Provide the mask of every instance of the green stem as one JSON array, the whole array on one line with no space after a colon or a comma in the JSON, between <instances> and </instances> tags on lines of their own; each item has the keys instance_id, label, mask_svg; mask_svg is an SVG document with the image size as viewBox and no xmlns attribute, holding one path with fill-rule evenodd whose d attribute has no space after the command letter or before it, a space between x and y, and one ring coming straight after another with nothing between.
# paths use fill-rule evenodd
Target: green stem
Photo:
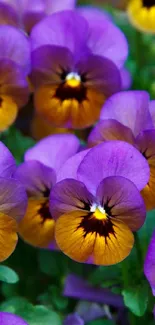
<instances>
[{"instance_id":1,"label":"green stem","mask_svg":"<svg viewBox=\"0 0 155 325\"><path fill-rule=\"evenodd\" d=\"M122 280L124 288L125 288L129 285L128 276L128 264L127 260L124 260L122 263L121 267L122 273Z\"/></svg>"},{"instance_id":2,"label":"green stem","mask_svg":"<svg viewBox=\"0 0 155 325\"><path fill-rule=\"evenodd\" d=\"M137 69L138 74L144 67L146 65L146 61L145 56L144 54L146 50L146 46L143 39L143 34L137 30L135 32L135 58Z\"/></svg>"},{"instance_id":3,"label":"green stem","mask_svg":"<svg viewBox=\"0 0 155 325\"><path fill-rule=\"evenodd\" d=\"M137 323L137 317L131 312L129 312L129 319L130 325L136 325Z\"/></svg>"},{"instance_id":4,"label":"green stem","mask_svg":"<svg viewBox=\"0 0 155 325\"><path fill-rule=\"evenodd\" d=\"M143 256L141 248L141 245L137 231L134 235L135 237L135 245L137 253L137 257L140 264L141 267L143 263Z\"/></svg>"},{"instance_id":5,"label":"green stem","mask_svg":"<svg viewBox=\"0 0 155 325\"><path fill-rule=\"evenodd\" d=\"M129 286L129 279L128 275L129 271L128 262L127 260L124 260L121 265L122 275L122 277L123 287L126 288ZM136 325L136 318L134 314L128 310L129 324L132 325Z\"/></svg>"}]
</instances>

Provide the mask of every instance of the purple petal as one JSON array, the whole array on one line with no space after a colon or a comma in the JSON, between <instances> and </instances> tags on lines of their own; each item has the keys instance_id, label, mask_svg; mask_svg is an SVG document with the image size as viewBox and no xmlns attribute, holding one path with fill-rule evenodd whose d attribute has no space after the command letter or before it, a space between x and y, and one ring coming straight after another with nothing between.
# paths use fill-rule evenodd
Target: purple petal
<instances>
[{"instance_id":1,"label":"purple petal","mask_svg":"<svg viewBox=\"0 0 155 325\"><path fill-rule=\"evenodd\" d=\"M33 69L31 77L32 77L33 85L38 86L42 84L55 83L57 82L60 83L60 78L59 74L62 73L61 66L67 72L69 67L72 71L73 63L73 57L71 53L67 48L63 47L48 45L46 45L39 48L32 52L32 65Z\"/></svg>"},{"instance_id":2,"label":"purple petal","mask_svg":"<svg viewBox=\"0 0 155 325\"><path fill-rule=\"evenodd\" d=\"M155 130L153 129L149 130L148 130L141 132L140 133L137 137L136 140L136 145L138 149L145 157L148 160L149 164L150 165L154 167L155 165Z\"/></svg>"},{"instance_id":3,"label":"purple petal","mask_svg":"<svg viewBox=\"0 0 155 325\"><path fill-rule=\"evenodd\" d=\"M67 48L78 57L79 52L81 56L81 49L85 48L89 30L87 22L84 18L77 13L73 11L64 11L55 13L42 21L33 28L32 32L30 37L31 41L32 50L44 45L53 45L62 46ZM67 38L67 43L66 41Z\"/></svg>"},{"instance_id":4,"label":"purple petal","mask_svg":"<svg viewBox=\"0 0 155 325\"><path fill-rule=\"evenodd\" d=\"M88 23L92 21L93 22L97 21L101 23L101 24L107 19L108 21L112 21L112 17L106 12L94 6L90 6L91 5L87 6L82 6L77 8L77 10L88 22Z\"/></svg>"},{"instance_id":5,"label":"purple petal","mask_svg":"<svg viewBox=\"0 0 155 325\"><path fill-rule=\"evenodd\" d=\"M0 143L0 177L12 177L16 169L16 163L14 158L11 153L5 145L1 142Z\"/></svg>"},{"instance_id":6,"label":"purple petal","mask_svg":"<svg viewBox=\"0 0 155 325\"><path fill-rule=\"evenodd\" d=\"M77 0L56 0L58 1L52 0L45 0L46 6L46 10L47 14L59 11L73 9L75 8Z\"/></svg>"},{"instance_id":7,"label":"purple petal","mask_svg":"<svg viewBox=\"0 0 155 325\"><path fill-rule=\"evenodd\" d=\"M76 314L71 314L66 317L63 323L65 325L84 325L84 322L80 316L77 315L79 314L74 313Z\"/></svg>"},{"instance_id":8,"label":"purple petal","mask_svg":"<svg viewBox=\"0 0 155 325\"><path fill-rule=\"evenodd\" d=\"M129 179L136 185L138 189L142 189L147 183L149 179L150 173L149 166L146 160L140 152L135 148L131 145L125 142L115 140L117 141L107 141L103 143L96 146L89 151L82 161L77 171L78 179L83 182L90 191L90 192L95 193L98 186L101 181L105 178L109 176L122 176Z\"/></svg>"},{"instance_id":9,"label":"purple petal","mask_svg":"<svg viewBox=\"0 0 155 325\"><path fill-rule=\"evenodd\" d=\"M46 6L46 5L44 0L26 0L28 1L24 1L20 4L22 5L21 8L23 23L27 32L29 33L35 24L36 24L47 15L45 14Z\"/></svg>"},{"instance_id":10,"label":"purple petal","mask_svg":"<svg viewBox=\"0 0 155 325\"><path fill-rule=\"evenodd\" d=\"M29 89L27 81L25 76L20 67L16 63L9 59L0 59L0 86L1 84L0 92L2 95L4 94L11 97L15 102L18 106L18 108L19 108L26 104L28 100L29 94Z\"/></svg>"},{"instance_id":11,"label":"purple petal","mask_svg":"<svg viewBox=\"0 0 155 325\"><path fill-rule=\"evenodd\" d=\"M82 301L79 301L78 305L76 307L76 311L82 318L86 323L97 319L102 317L106 316L106 313L104 309L104 306L100 306L99 304L95 303L86 302Z\"/></svg>"},{"instance_id":12,"label":"purple petal","mask_svg":"<svg viewBox=\"0 0 155 325\"><path fill-rule=\"evenodd\" d=\"M145 260L144 267L144 272L147 279L150 284L152 291L152 292L155 297L155 231L154 231L149 245Z\"/></svg>"},{"instance_id":13,"label":"purple petal","mask_svg":"<svg viewBox=\"0 0 155 325\"><path fill-rule=\"evenodd\" d=\"M126 68L122 68L120 71L121 75L122 85L122 89L125 90L129 89L131 87L132 83L132 78L131 74Z\"/></svg>"},{"instance_id":14,"label":"purple petal","mask_svg":"<svg viewBox=\"0 0 155 325\"><path fill-rule=\"evenodd\" d=\"M34 147L28 150L25 155L25 159L26 161L31 160L35 160L39 161L47 166L56 170L57 171L62 167L66 160L75 154L78 150L80 146L80 143L78 139L75 135L69 134L56 134L58 135L53 135L45 138L37 143Z\"/></svg>"},{"instance_id":15,"label":"purple petal","mask_svg":"<svg viewBox=\"0 0 155 325\"><path fill-rule=\"evenodd\" d=\"M88 149L77 153L77 154L68 159L60 169L57 176L57 182L67 178L70 178L77 179L77 170L81 162L85 156L89 151L89 149Z\"/></svg>"},{"instance_id":16,"label":"purple petal","mask_svg":"<svg viewBox=\"0 0 155 325\"><path fill-rule=\"evenodd\" d=\"M84 300L101 303L101 304L105 304L110 305L116 307L120 307L124 306L123 299L121 295L118 295L113 293L109 290L108 289L96 288L88 284L86 281L79 277L69 274L66 279L65 284L63 295L68 297L72 297L72 298Z\"/></svg>"},{"instance_id":17,"label":"purple petal","mask_svg":"<svg viewBox=\"0 0 155 325\"><path fill-rule=\"evenodd\" d=\"M77 69L80 73L80 75L86 75L88 80L85 85L89 88L90 87L95 88L100 91L104 94L106 98L110 96L112 94L119 91L121 88L121 80L120 73L118 69L114 63L110 60L96 55L89 54L82 58L79 62L76 67Z\"/></svg>"},{"instance_id":18,"label":"purple petal","mask_svg":"<svg viewBox=\"0 0 155 325\"><path fill-rule=\"evenodd\" d=\"M4 50L0 52L0 59L6 58L11 60L18 64L18 65L22 67L23 70L27 75L30 71L30 47L28 39L24 34L24 33L14 27L5 25L6 26L0 26L0 48Z\"/></svg>"},{"instance_id":19,"label":"purple petal","mask_svg":"<svg viewBox=\"0 0 155 325\"><path fill-rule=\"evenodd\" d=\"M55 218L56 219L63 214L72 211L83 210L87 210L87 206L91 206L94 202L94 198L89 192L83 183L73 179L65 179L55 185L50 195L50 211L54 219Z\"/></svg>"},{"instance_id":20,"label":"purple petal","mask_svg":"<svg viewBox=\"0 0 155 325\"><path fill-rule=\"evenodd\" d=\"M20 181L25 188L29 196L37 196L44 195L48 190L49 192L55 183L56 179L55 171L52 169L44 165L37 161L30 160L20 165L17 170L14 176L16 179L20 180Z\"/></svg>"},{"instance_id":21,"label":"purple petal","mask_svg":"<svg viewBox=\"0 0 155 325\"><path fill-rule=\"evenodd\" d=\"M132 231L137 231L144 223L146 216L146 210L144 202L140 193L135 185L131 181L126 178L117 176L111 176L113 177L108 177L103 180L99 185L97 192L97 197L99 204L103 207L107 205L110 210L111 215L111 219L120 220L129 226Z\"/></svg>"},{"instance_id":22,"label":"purple petal","mask_svg":"<svg viewBox=\"0 0 155 325\"><path fill-rule=\"evenodd\" d=\"M149 111L149 96L147 92L143 91L126 91L115 94L110 98L109 98L103 107L100 118L103 119L114 119L118 121L124 125L130 128L135 136L137 136L138 135L140 131L151 128L153 127L152 120Z\"/></svg>"},{"instance_id":23,"label":"purple petal","mask_svg":"<svg viewBox=\"0 0 155 325\"><path fill-rule=\"evenodd\" d=\"M99 12L95 11L93 16L93 14L90 15L87 11L83 11L82 15L85 17L89 25L89 34L88 45L91 50L94 54L102 56L107 58L113 61L119 68L122 67L128 55L128 44L126 39L124 35L118 27L117 27L108 19L107 18L103 12ZM102 14L102 18L101 20L101 16Z\"/></svg>"},{"instance_id":24,"label":"purple petal","mask_svg":"<svg viewBox=\"0 0 155 325\"><path fill-rule=\"evenodd\" d=\"M16 12L12 6L6 3L0 2L0 25L11 25L17 27L19 27L19 21L18 16Z\"/></svg>"},{"instance_id":25,"label":"purple petal","mask_svg":"<svg viewBox=\"0 0 155 325\"><path fill-rule=\"evenodd\" d=\"M16 219L18 221L22 220L21 219L25 214L27 206L27 196L25 190L23 186L18 180L12 179L8 179L0 177L0 212L6 213L7 215L12 217Z\"/></svg>"},{"instance_id":26,"label":"purple petal","mask_svg":"<svg viewBox=\"0 0 155 325\"><path fill-rule=\"evenodd\" d=\"M145 202L146 207L147 211L151 210L155 208L155 193L154 189L155 183L155 130L153 129L151 130L147 130L142 132L137 136L136 141L136 146L146 159L149 165L150 169L150 176L149 181L145 188L142 190L141 195L142 195Z\"/></svg>"},{"instance_id":27,"label":"purple petal","mask_svg":"<svg viewBox=\"0 0 155 325\"><path fill-rule=\"evenodd\" d=\"M25 321L20 318L19 316L11 314L12 313L4 312L0 312L0 324L3 325L28 325Z\"/></svg>"},{"instance_id":28,"label":"purple petal","mask_svg":"<svg viewBox=\"0 0 155 325\"><path fill-rule=\"evenodd\" d=\"M127 127L117 121L112 119L107 119L109 120L103 120L97 123L97 124L91 132L88 138L88 146L91 147L95 145L99 144L106 141L107 140L120 140L125 141L131 144L134 144L135 140L131 130Z\"/></svg>"},{"instance_id":29,"label":"purple petal","mask_svg":"<svg viewBox=\"0 0 155 325\"><path fill-rule=\"evenodd\" d=\"M149 108L153 123L154 128L155 126L155 100L154 100L150 101L150 103Z\"/></svg>"}]
</instances>

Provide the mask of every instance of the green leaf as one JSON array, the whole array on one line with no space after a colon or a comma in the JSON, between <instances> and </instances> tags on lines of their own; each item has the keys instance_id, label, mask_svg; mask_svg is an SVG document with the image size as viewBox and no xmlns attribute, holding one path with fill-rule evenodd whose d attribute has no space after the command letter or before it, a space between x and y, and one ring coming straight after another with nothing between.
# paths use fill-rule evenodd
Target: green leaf
<instances>
[{"instance_id":1,"label":"green leaf","mask_svg":"<svg viewBox=\"0 0 155 325\"><path fill-rule=\"evenodd\" d=\"M22 135L22 133L14 127L11 127L10 129L1 135L0 139L9 149L15 158L17 163L18 164L22 162L23 160L24 154L26 150L27 150L35 144L35 142L32 138Z\"/></svg>"},{"instance_id":2,"label":"green leaf","mask_svg":"<svg viewBox=\"0 0 155 325\"><path fill-rule=\"evenodd\" d=\"M123 290L122 292L124 299L125 306L129 308L131 312L133 312L136 316L140 316L139 317L144 315L147 308L148 302L148 285L144 280L144 282L137 286L133 287L129 287Z\"/></svg>"},{"instance_id":3,"label":"green leaf","mask_svg":"<svg viewBox=\"0 0 155 325\"><path fill-rule=\"evenodd\" d=\"M143 252L143 256L145 256L152 234L155 227L155 210L148 212L147 215L146 220L143 226L138 233L141 243L141 248Z\"/></svg>"},{"instance_id":4,"label":"green leaf","mask_svg":"<svg viewBox=\"0 0 155 325\"><path fill-rule=\"evenodd\" d=\"M105 266L100 266L93 271L90 275L89 278L89 282L94 285L101 285L105 287L112 286L110 285L116 284L120 282L120 273L121 275L120 268L116 265L112 266L104 267Z\"/></svg>"},{"instance_id":5,"label":"green leaf","mask_svg":"<svg viewBox=\"0 0 155 325\"><path fill-rule=\"evenodd\" d=\"M55 277L60 277L62 273L66 273L67 269L67 266L65 262L65 257L61 252L51 251L41 250L40 252L39 250L38 261L39 259L40 270L47 275L49 275Z\"/></svg>"},{"instance_id":6,"label":"green leaf","mask_svg":"<svg viewBox=\"0 0 155 325\"><path fill-rule=\"evenodd\" d=\"M4 297L6 298L10 298L16 296L18 296L19 288L19 284L12 284L4 282L5 283L2 283L1 291Z\"/></svg>"},{"instance_id":7,"label":"green leaf","mask_svg":"<svg viewBox=\"0 0 155 325\"><path fill-rule=\"evenodd\" d=\"M62 325L61 319L60 318L58 314L52 310L49 309L43 306L35 306L31 311L30 309L28 313L26 309L24 312L25 313L20 313L20 316L24 318L28 323L30 325L51 325L49 324L58 325Z\"/></svg>"},{"instance_id":8,"label":"green leaf","mask_svg":"<svg viewBox=\"0 0 155 325\"><path fill-rule=\"evenodd\" d=\"M41 250L39 253L38 258L40 269L43 273L52 277L56 277L60 279L63 276L69 273L74 273L80 275L82 275L83 269L83 265L79 263L77 263L66 256L61 252L56 251L52 251Z\"/></svg>"},{"instance_id":9,"label":"green leaf","mask_svg":"<svg viewBox=\"0 0 155 325\"><path fill-rule=\"evenodd\" d=\"M101 319L103 320L98 320L92 321L86 324L91 325L115 325L115 323L114 322L110 320L108 320L104 319L106 320Z\"/></svg>"},{"instance_id":10,"label":"green leaf","mask_svg":"<svg viewBox=\"0 0 155 325\"><path fill-rule=\"evenodd\" d=\"M6 266L0 265L0 281L1 281L12 284L17 283L19 280L19 278L16 272L10 268Z\"/></svg>"},{"instance_id":11,"label":"green leaf","mask_svg":"<svg viewBox=\"0 0 155 325\"><path fill-rule=\"evenodd\" d=\"M68 299L67 297L63 297L61 290L57 287L53 285L54 286L50 286L43 294L38 297L39 301L42 304L50 306L54 306L55 309L59 311L65 310L67 308L68 304Z\"/></svg>"},{"instance_id":12,"label":"green leaf","mask_svg":"<svg viewBox=\"0 0 155 325\"><path fill-rule=\"evenodd\" d=\"M11 313L16 314L20 316L26 321L27 321L29 325L51 325L49 324L58 325L62 325L61 319L60 318L58 314L52 310L40 305L36 306L34 306L25 299L21 297L15 297L1 304L0 309L0 310Z\"/></svg>"},{"instance_id":13,"label":"green leaf","mask_svg":"<svg viewBox=\"0 0 155 325\"><path fill-rule=\"evenodd\" d=\"M19 297L14 297L7 300L0 305L0 310L5 312L9 312L15 314L21 314L25 311L24 310L28 313L33 310L33 305L31 303L30 304L26 298L21 297L17 296Z\"/></svg>"}]
</instances>

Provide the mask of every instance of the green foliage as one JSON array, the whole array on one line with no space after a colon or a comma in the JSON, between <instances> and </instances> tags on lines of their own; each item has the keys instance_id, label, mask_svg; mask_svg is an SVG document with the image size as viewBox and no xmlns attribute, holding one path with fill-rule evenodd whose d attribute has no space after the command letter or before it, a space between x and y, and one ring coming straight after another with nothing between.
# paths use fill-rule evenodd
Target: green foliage
<instances>
[{"instance_id":1,"label":"green foliage","mask_svg":"<svg viewBox=\"0 0 155 325\"><path fill-rule=\"evenodd\" d=\"M48 324L60 325L62 324L60 316L55 312L51 309L49 309L44 306L40 305L34 306L25 299L21 297L18 297L10 299L9 300L0 305L0 310L13 313L18 315L28 322L29 325L50 325Z\"/></svg>"},{"instance_id":2,"label":"green foliage","mask_svg":"<svg viewBox=\"0 0 155 325\"><path fill-rule=\"evenodd\" d=\"M145 282L140 283L142 284L132 287L125 288L122 292L124 299L125 306L128 307L131 312L132 312L137 316L143 316L147 308L148 302L148 284Z\"/></svg>"},{"instance_id":3,"label":"green foliage","mask_svg":"<svg viewBox=\"0 0 155 325\"><path fill-rule=\"evenodd\" d=\"M62 292L59 290L61 289L54 285L53 286L49 286L48 290L46 290L46 292L39 297L39 300L42 304L47 305L53 306L56 310L61 311L65 310L67 308L68 304L68 300L67 298L62 296Z\"/></svg>"},{"instance_id":4,"label":"green foliage","mask_svg":"<svg viewBox=\"0 0 155 325\"><path fill-rule=\"evenodd\" d=\"M146 220L143 226L138 233L139 233L140 242L142 251L143 252L143 256L144 258L151 238L152 236L152 234L155 229L155 210L148 212L147 215Z\"/></svg>"},{"instance_id":5,"label":"green foliage","mask_svg":"<svg viewBox=\"0 0 155 325\"><path fill-rule=\"evenodd\" d=\"M61 276L66 274L66 275L70 272L72 272L79 275L82 275L83 271L83 267L82 264L77 263L73 261L63 254L62 252L56 251L40 250L39 255L38 253L38 258L40 269L41 271L47 275L54 277L61 277Z\"/></svg>"},{"instance_id":6,"label":"green foliage","mask_svg":"<svg viewBox=\"0 0 155 325\"><path fill-rule=\"evenodd\" d=\"M100 266L96 268L95 269L90 275L89 277L89 281L94 285L101 285L104 287L109 287L113 285L116 285L120 283L120 279L121 271L118 265L111 265L113 266L103 267L105 266Z\"/></svg>"},{"instance_id":7,"label":"green foliage","mask_svg":"<svg viewBox=\"0 0 155 325\"><path fill-rule=\"evenodd\" d=\"M27 150L35 144L35 142L32 138L22 135L22 133L14 127L11 127L8 131L4 132L1 136L0 139L9 149L12 153L16 160L17 164L20 164L23 160L25 151Z\"/></svg>"},{"instance_id":8,"label":"green foliage","mask_svg":"<svg viewBox=\"0 0 155 325\"><path fill-rule=\"evenodd\" d=\"M32 310L27 313L26 309L24 313L24 314L20 315L28 322L29 325L47 325L51 324L58 325L62 325L61 319L57 313L51 310L50 310L43 306L34 306Z\"/></svg>"},{"instance_id":9,"label":"green foliage","mask_svg":"<svg viewBox=\"0 0 155 325\"><path fill-rule=\"evenodd\" d=\"M16 272L10 268L6 266L0 265L0 281L12 284L15 283L17 283L19 280L19 278Z\"/></svg>"}]
</instances>

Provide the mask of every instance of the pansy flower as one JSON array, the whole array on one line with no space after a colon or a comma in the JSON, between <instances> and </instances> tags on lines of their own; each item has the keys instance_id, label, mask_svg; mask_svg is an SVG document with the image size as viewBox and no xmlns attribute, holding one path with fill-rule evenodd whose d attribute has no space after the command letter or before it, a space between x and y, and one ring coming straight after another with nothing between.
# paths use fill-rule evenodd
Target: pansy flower
<instances>
[{"instance_id":1,"label":"pansy flower","mask_svg":"<svg viewBox=\"0 0 155 325\"><path fill-rule=\"evenodd\" d=\"M26 78L27 75L30 71L30 48L29 43L26 37L22 32L11 26L0 26L0 45L1 49L0 56L0 133L6 129L13 123L16 118L19 108L25 105L28 99L29 92L28 85Z\"/></svg>"},{"instance_id":2,"label":"pansy flower","mask_svg":"<svg viewBox=\"0 0 155 325\"><path fill-rule=\"evenodd\" d=\"M154 231L149 245L145 260L144 267L144 272L147 279L150 284L152 291L152 292L155 297L155 231Z\"/></svg>"},{"instance_id":3,"label":"pansy flower","mask_svg":"<svg viewBox=\"0 0 155 325\"><path fill-rule=\"evenodd\" d=\"M31 122L31 134L34 139L39 140L53 134L71 133L72 131L71 129L63 128L57 128L50 125L52 124L49 123L37 114L34 114L33 118Z\"/></svg>"},{"instance_id":4,"label":"pansy flower","mask_svg":"<svg viewBox=\"0 0 155 325\"><path fill-rule=\"evenodd\" d=\"M155 132L153 119L154 111L154 101L149 102L149 97L147 93L143 91L129 91L127 92L123 92L112 96L105 104L101 112L101 119L89 136L88 141L88 145L92 146L107 140L122 140L132 144L141 152L146 159L149 165L150 169L150 178L148 183L141 193L145 201L146 206L148 211L155 208L155 194L154 190L155 182Z\"/></svg>"},{"instance_id":5,"label":"pansy flower","mask_svg":"<svg viewBox=\"0 0 155 325\"><path fill-rule=\"evenodd\" d=\"M116 92L121 88L121 78L119 70L122 66L127 56L128 51L126 39L119 29L112 24L113 23L103 18L103 22L97 25L96 20L90 21L77 12L70 11L56 13L42 21L33 28L30 38L32 49L32 80L35 89L34 96L34 101L37 112L48 121L52 124L59 127L82 128L90 126L98 119L101 107L107 97Z\"/></svg>"},{"instance_id":6,"label":"pansy flower","mask_svg":"<svg viewBox=\"0 0 155 325\"><path fill-rule=\"evenodd\" d=\"M153 0L129 0L128 3L127 8L127 12L130 20L133 24L134 26L143 31L150 33L155 33L155 1Z\"/></svg>"},{"instance_id":7,"label":"pansy flower","mask_svg":"<svg viewBox=\"0 0 155 325\"><path fill-rule=\"evenodd\" d=\"M63 325L84 325L84 320L76 313L72 314L69 314L65 319L63 323Z\"/></svg>"},{"instance_id":8,"label":"pansy flower","mask_svg":"<svg viewBox=\"0 0 155 325\"><path fill-rule=\"evenodd\" d=\"M54 247L54 225L55 223L49 210L49 197L51 188L53 187L56 181L57 172L67 159L76 153L79 148L80 144L78 140L74 135L67 134L65 135L54 135L46 138L37 143L34 147L26 152L25 159L26 161L18 167L15 177L19 179L26 189L29 198L28 203L28 207L24 218L19 225L19 233L23 239L34 246L45 247Z\"/></svg>"},{"instance_id":9,"label":"pansy flower","mask_svg":"<svg viewBox=\"0 0 155 325\"><path fill-rule=\"evenodd\" d=\"M124 10L126 11L130 21L136 28L144 32L151 33L155 33L155 1L153 0L98 0L97 3L102 4L104 3L109 4L119 9Z\"/></svg>"},{"instance_id":10,"label":"pansy flower","mask_svg":"<svg viewBox=\"0 0 155 325\"><path fill-rule=\"evenodd\" d=\"M139 192L147 183L149 176L149 167L144 157L139 153L137 149L127 143L119 141L108 141L91 149L85 156L78 167L75 174L76 179L70 178L64 179L56 184L51 192L50 199L50 210L53 217L56 221L55 230L55 236L58 247L67 255L71 258L79 262L86 262L93 263L97 265L109 265L118 263L128 256L134 244L134 237L132 232L137 230L143 225L145 218L145 208L143 200Z\"/></svg>"},{"instance_id":11,"label":"pansy flower","mask_svg":"<svg viewBox=\"0 0 155 325\"><path fill-rule=\"evenodd\" d=\"M27 202L27 197L24 188L19 181L12 178L16 168L15 160L9 151L1 141L0 144L0 262L6 259L11 255L15 248L18 240L18 234L17 236L18 228L18 224L24 215L26 210Z\"/></svg>"},{"instance_id":12,"label":"pansy flower","mask_svg":"<svg viewBox=\"0 0 155 325\"><path fill-rule=\"evenodd\" d=\"M28 325L25 321L18 316L7 312L0 312L0 324L3 325Z\"/></svg>"},{"instance_id":13,"label":"pansy flower","mask_svg":"<svg viewBox=\"0 0 155 325\"><path fill-rule=\"evenodd\" d=\"M61 10L70 9L74 9L74 8L76 4L76 0L56 0L58 1L52 0L19 0L21 1L15 0L1 0L0 3L0 24L3 24L12 25L21 29L25 29L26 32L29 33L35 24L36 24L42 19L48 15L54 12Z\"/></svg>"},{"instance_id":14,"label":"pansy flower","mask_svg":"<svg viewBox=\"0 0 155 325\"><path fill-rule=\"evenodd\" d=\"M85 301L93 302L95 303L104 304L112 306L116 308L120 308L124 306L123 298L121 295L113 293L109 289L105 288L100 288L94 287L87 282L87 281L80 277L73 274L70 274L66 277L64 285L63 296L68 297ZM85 320L90 316L90 314L88 315L82 315ZM99 315L96 308L96 313L94 309L94 315L91 316ZM101 309L100 312L101 314ZM81 317L81 312L80 315Z\"/></svg>"}]
</instances>

